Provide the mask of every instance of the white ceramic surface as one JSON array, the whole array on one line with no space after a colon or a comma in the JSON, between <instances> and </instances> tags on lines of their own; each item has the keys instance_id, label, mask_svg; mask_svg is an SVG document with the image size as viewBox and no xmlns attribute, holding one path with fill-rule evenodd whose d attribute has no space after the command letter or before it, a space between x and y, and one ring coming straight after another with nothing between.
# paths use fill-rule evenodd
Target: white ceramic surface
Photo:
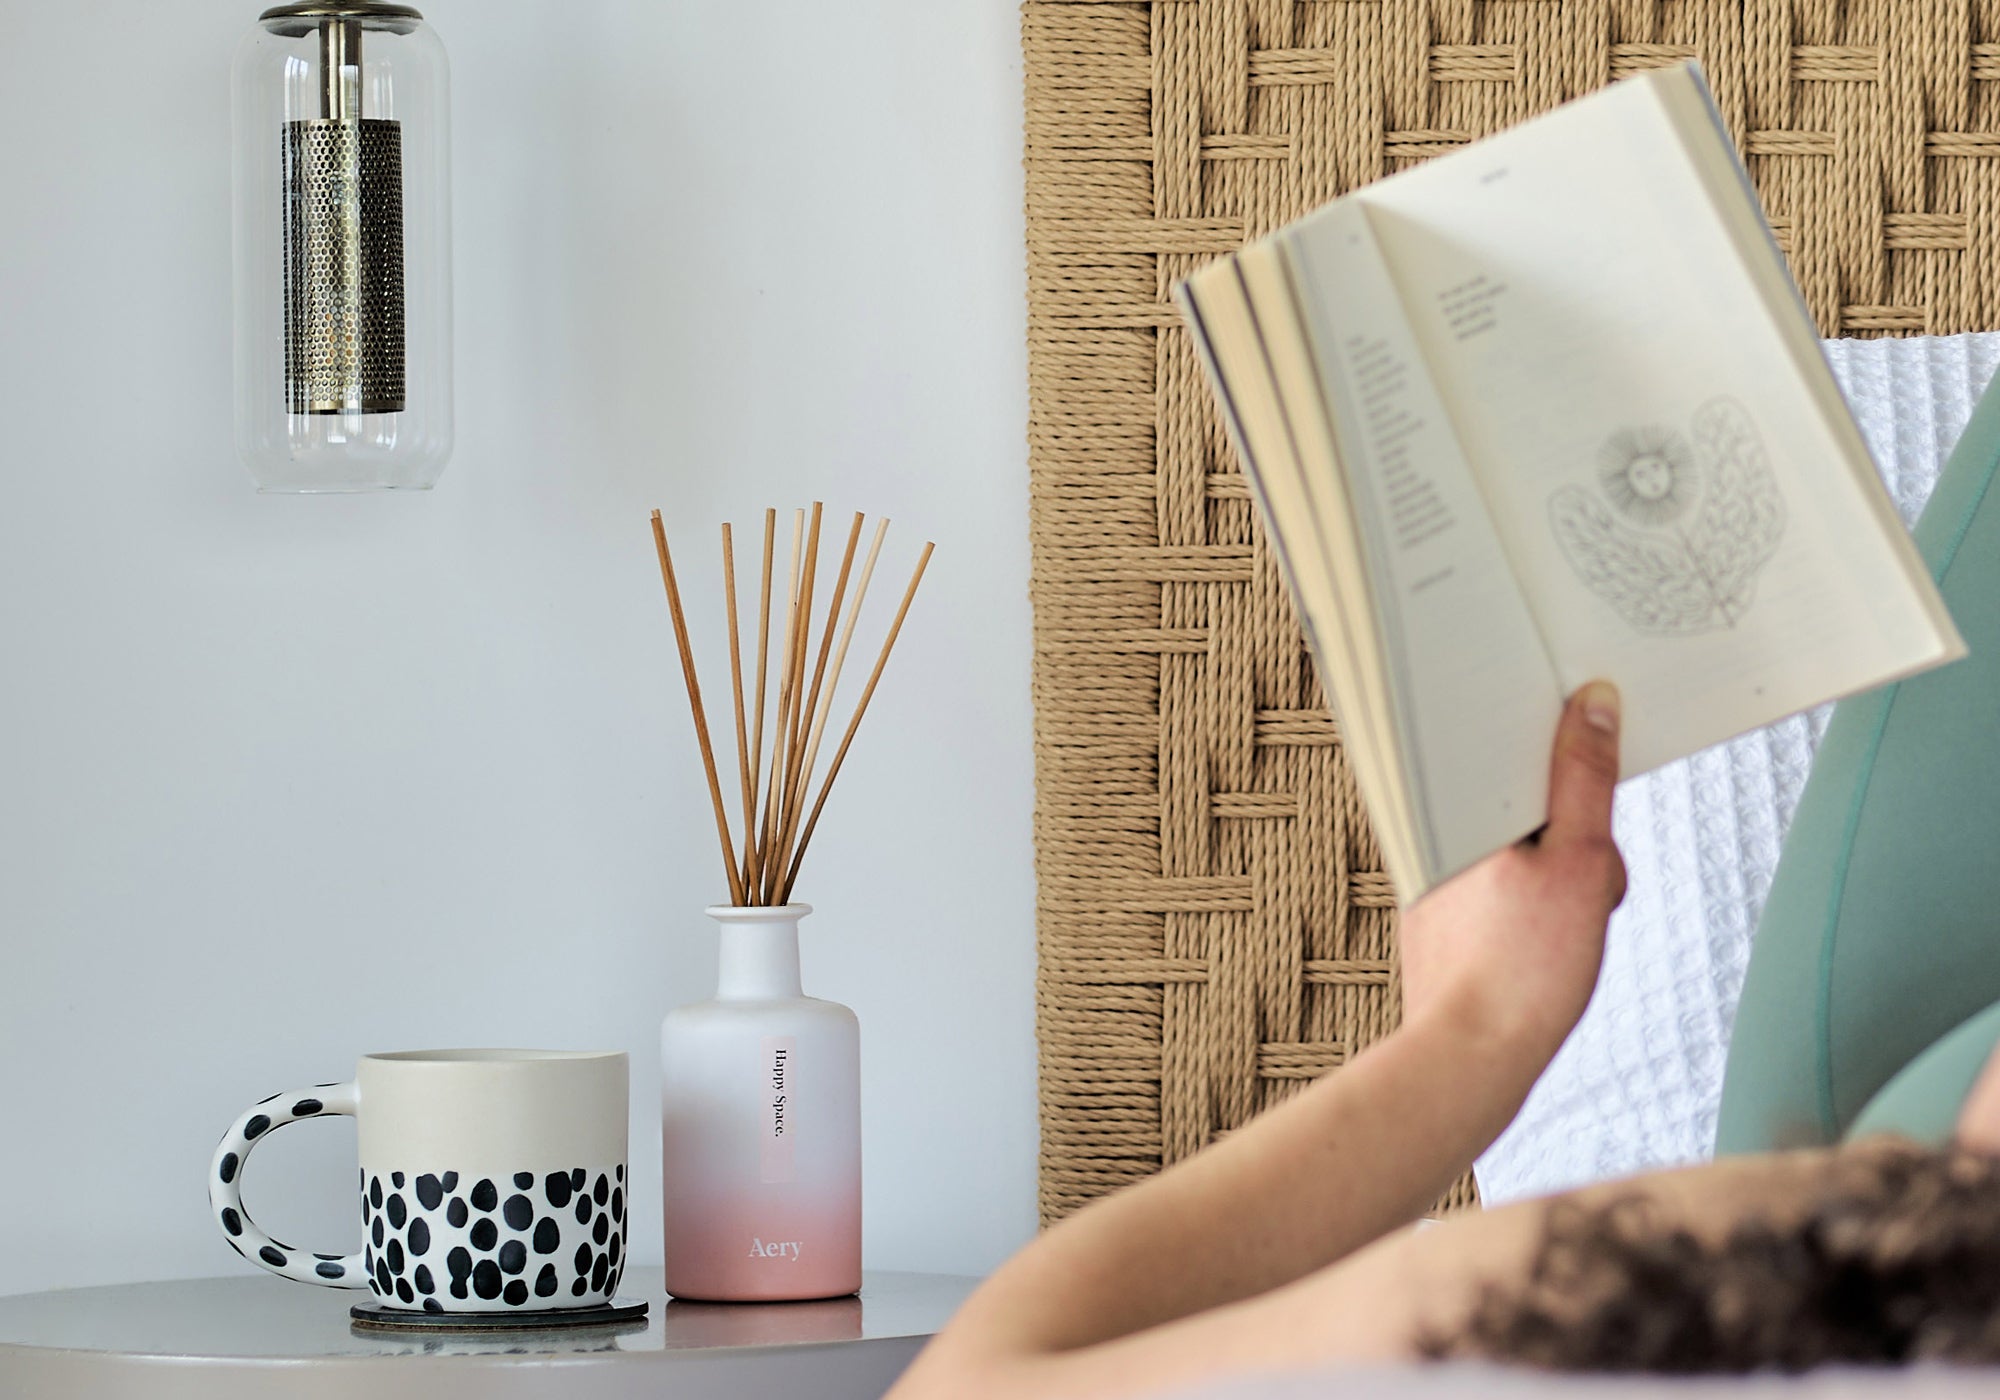
<instances>
[{"instance_id":1,"label":"white ceramic surface","mask_svg":"<svg viewBox=\"0 0 2000 1400\"><path fill-rule=\"evenodd\" d=\"M341 1288L368 1288L389 1306L429 1312L527 1311L601 1306L615 1295L627 1254L627 1058L621 1051L441 1050L365 1055L352 1081L274 1095L242 1114L217 1146L209 1177L210 1202L219 1226L237 1253L288 1280ZM251 1150L279 1126L328 1114L357 1117L362 1248L350 1254L310 1253L270 1237L252 1222L242 1202L243 1171Z\"/></svg>"},{"instance_id":2,"label":"white ceramic surface","mask_svg":"<svg viewBox=\"0 0 2000 1400\"><path fill-rule=\"evenodd\" d=\"M774 908L713 907L706 912L720 925L717 987L713 999L670 1011L661 1031L664 1254L667 1289L678 1298L737 1301L827 1298L851 1292L861 1284L861 1170L858 1021L846 1006L802 995L799 968L799 922L812 906L797 904Z\"/></svg>"}]
</instances>

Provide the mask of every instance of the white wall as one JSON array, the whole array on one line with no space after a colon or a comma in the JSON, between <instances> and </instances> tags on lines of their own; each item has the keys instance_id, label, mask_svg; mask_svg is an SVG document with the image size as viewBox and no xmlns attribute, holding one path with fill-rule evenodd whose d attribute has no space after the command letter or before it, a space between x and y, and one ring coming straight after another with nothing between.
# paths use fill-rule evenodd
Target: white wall
<instances>
[{"instance_id":1,"label":"white wall","mask_svg":"<svg viewBox=\"0 0 2000 1400\"><path fill-rule=\"evenodd\" d=\"M360 1051L468 1043L622 1047L632 1052L634 1173L657 1181L655 1025L666 1007L707 993L719 862L645 520L665 508L714 675L719 611L714 525L811 498L893 516L891 579L929 536L940 548L802 879L808 988L856 1007L864 1030L868 1262L875 1267L983 1272L1032 1232L1034 1152L1027 567L1016 21L1012 7L973 0L847 0L839 4L423 0L453 59L459 443L437 492L423 497L260 498L231 451L227 65L258 1L6 3L0 157L0 705L0 1291L242 1270L207 1218L202 1179L213 1142L239 1107L283 1087L346 1076ZM250 1202L276 1234L324 1250L351 1240L352 1127L339 1123L279 1133L250 1168ZM638 1259L657 1260L657 1203L638 1192Z\"/></svg>"}]
</instances>

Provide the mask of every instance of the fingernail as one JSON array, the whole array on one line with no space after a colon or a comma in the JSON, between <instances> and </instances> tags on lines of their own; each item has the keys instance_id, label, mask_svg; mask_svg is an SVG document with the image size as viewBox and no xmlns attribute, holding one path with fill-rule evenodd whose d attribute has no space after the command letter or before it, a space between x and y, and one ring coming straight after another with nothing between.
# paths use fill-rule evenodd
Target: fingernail
<instances>
[{"instance_id":1,"label":"fingernail","mask_svg":"<svg viewBox=\"0 0 2000 1400\"><path fill-rule=\"evenodd\" d=\"M1619 730L1620 712L1620 698L1616 687L1608 681L1598 680L1589 683L1582 691L1581 700L1584 719L1591 727L1608 736L1615 736Z\"/></svg>"}]
</instances>

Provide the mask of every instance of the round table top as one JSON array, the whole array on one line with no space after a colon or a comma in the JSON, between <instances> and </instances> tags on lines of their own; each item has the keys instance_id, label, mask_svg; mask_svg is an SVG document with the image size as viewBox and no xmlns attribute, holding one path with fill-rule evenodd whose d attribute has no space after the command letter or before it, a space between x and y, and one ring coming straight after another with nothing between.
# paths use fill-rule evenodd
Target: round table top
<instances>
[{"instance_id":1,"label":"round table top","mask_svg":"<svg viewBox=\"0 0 2000 1400\"><path fill-rule=\"evenodd\" d=\"M858 1296L809 1302L738 1304L690 1302L666 1298L660 1268L629 1270L619 1297L647 1299L651 1306L643 1323L535 1331L404 1334L357 1330L347 1312L366 1292L318 1288L255 1275L83 1288L0 1298L0 1374L84 1380L99 1377L210 1371L249 1379L276 1366L293 1375L310 1362L314 1370L373 1362L371 1377L380 1381L384 1358L451 1358L486 1373L494 1365L559 1362L644 1372L657 1387L660 1363L750 1363L786 1352L865 1351L865 1344L883 1344L876 1371L891 1363L898 1371L925 1339L939 1328L979 1282L967 1277L870 1271ZM99 1384L97 1394L125 1394L127 1390Z\"/></svg>"}]
</instances>

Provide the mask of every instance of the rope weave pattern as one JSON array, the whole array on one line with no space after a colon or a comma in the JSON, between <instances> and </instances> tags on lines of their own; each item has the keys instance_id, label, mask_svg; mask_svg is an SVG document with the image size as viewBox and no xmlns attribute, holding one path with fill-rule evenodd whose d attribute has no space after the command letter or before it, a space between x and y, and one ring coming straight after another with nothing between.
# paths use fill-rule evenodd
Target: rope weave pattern
<instances>
[{"instance_id":1,"label":"rope weave pattern","mask_svg":"<svg viewBox=\"0 0 2000 1400\"><path fill-rule=\"evenodd\" d=\"M1398 1016L1393 903L1375 842L1240 474L1167 294L1174 279L1332 197L1643 68L1699 56L1812 314L1825 334L1947 333L2000 326L2000 0L1087 0L1028 0L1023 6L1036 728L1042 1213L1045 1222L1190 1154L1382 1036ZM1469 1179L1444 1204L1473 1200Z\"/></svg>"}]
</instances>

